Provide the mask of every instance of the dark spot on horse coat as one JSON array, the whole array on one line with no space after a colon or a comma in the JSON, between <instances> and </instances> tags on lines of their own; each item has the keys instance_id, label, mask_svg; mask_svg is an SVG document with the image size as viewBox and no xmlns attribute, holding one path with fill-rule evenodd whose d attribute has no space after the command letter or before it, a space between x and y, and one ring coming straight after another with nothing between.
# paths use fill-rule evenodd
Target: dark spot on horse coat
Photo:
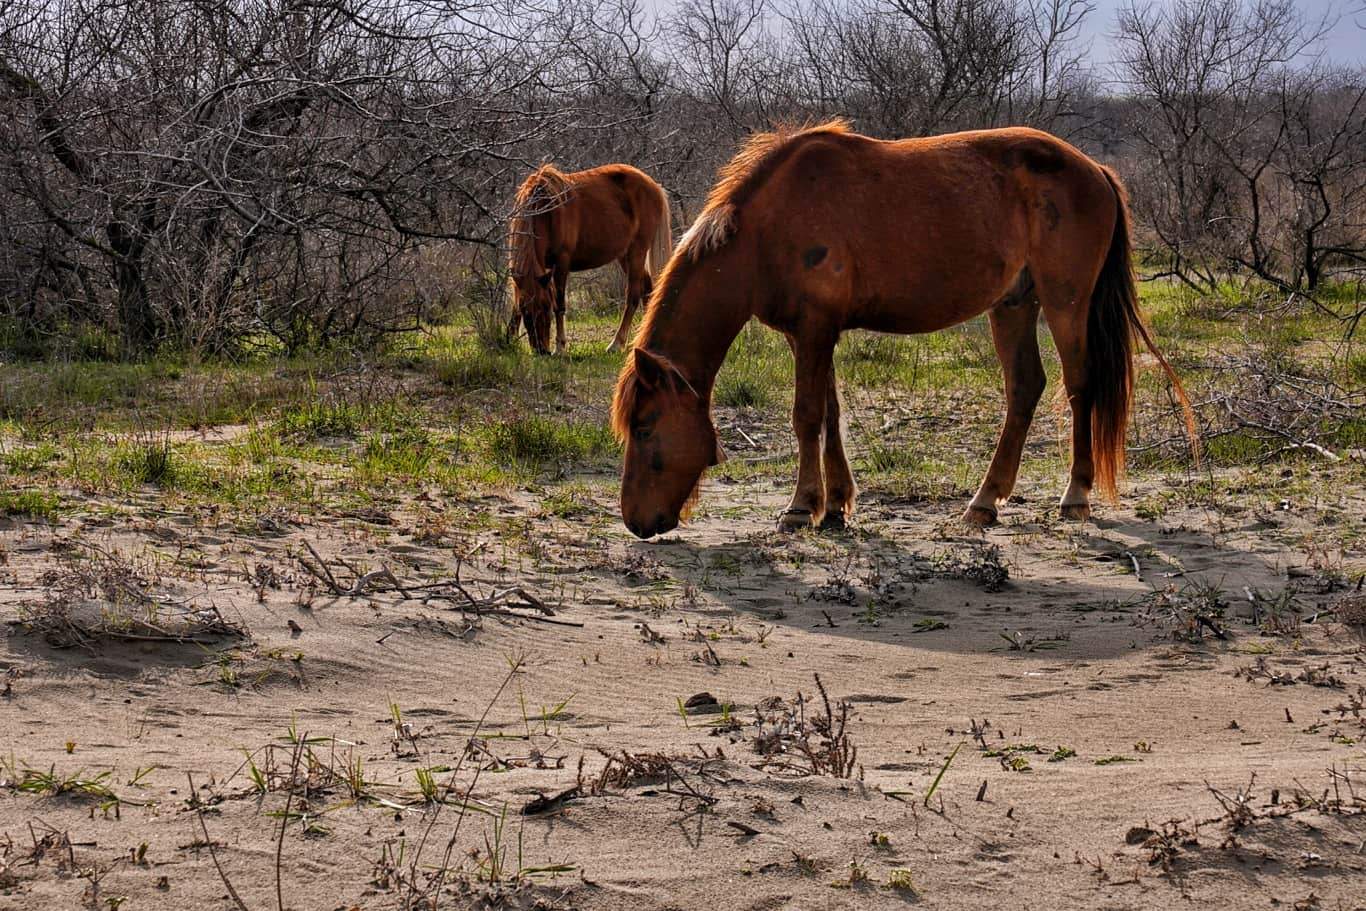
<instances>
[{"instance_id":1,"label":"dark spot on horse coat","mask_svg":"<svg viewBox=\"0 0 1366 911\"><path fill-rule=\"evenodd\" d=\"M1051 199L1046 198L1043 207L1044 213L1049 230L1056 230L1060 220L1061 214L1058 208Z\"/></svg>"},{"instance_id":2,"label":"dark spot on horse coat","mask_svg":"<svg viewBox=\"0 0 1366 911\"><path fill-rule=\"evenodd\" d=\"M651 468L657 472L662 471L664 467L662 453L657 450L653 454L651 460Z\"/></svg>"},{"instance_id":3,"label":"dark spot on horse coat","mask_svg":"<svg viewBox=\"0 0 1366 911\"><path fill-rule=\"evenodd\" d=\"M1046 174L1056 173L1064 168L1066 162L1060 150L1046 143L1039 142L1024 145L1018 151L1018 158L1024 166L1035 173Z\"/></svg>"},{"instance_id":4,"label":"dark spot on horse coat","mask_svg":"<svg viewBox=\"0 0 1366 911\"><path fill-rule=\"evenodd\" d=\"M828 252L828 248L824 246L816 246L807 250L803 255L803 262L807 268L813 268L820 264L825 259Z\"/></svg>"},{"instance_id":5,"label":"dark spot on horse coat","mask_svg":"<svg viewBox=\"0 0 1366 911\"><path fill-rule=\"evenodd\" d=\"M626 177L625 173L620 172L616 172L611 175L611 179L618 185L624 185L626 182Z\"/></svg>"}]
</instances>

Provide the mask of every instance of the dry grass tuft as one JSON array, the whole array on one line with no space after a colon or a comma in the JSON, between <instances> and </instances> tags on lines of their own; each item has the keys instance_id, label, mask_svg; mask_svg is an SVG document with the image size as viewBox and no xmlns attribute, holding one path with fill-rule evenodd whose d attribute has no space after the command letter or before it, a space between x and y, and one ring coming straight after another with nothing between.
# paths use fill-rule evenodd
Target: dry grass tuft
<instances>
[{"instance_id":1,"label":"dry grass tuft","mask_svg":"<svg viewBox=\"0 0 1366 911\"><path fill-rule=\"evenodd\" d=\"M41 580L49 591L42 600L22 605L17 623L22 630L42 635L56 647L91 647L100 642L123 641L217 644L228 639L246 639L247 633L242 627L224 618L215 606L196 606L191 599L179 599L168 595L154 566L140 563L122 553L84 544L59 555L59 568L48 572Z\"/></svg>"},{"instance_id":2,"label":"dry grass tuft","mask_svg":"<svg viewBox=\"0 0 1366 911\"><path fill-rule=\"evenodd\" d=\"M849 778L862 769L857 764L857 749L848 738L847 725L850 702L840 699L833 708L820 677L815 675L819 699L799 693L791 703L776 697L765 701L756 708L758 730L753 745L762 758L757 767L801 775L826 775L838 778ZM818 710L808 715L807 706L813 703Z\"/></svg>"}]
</instances>

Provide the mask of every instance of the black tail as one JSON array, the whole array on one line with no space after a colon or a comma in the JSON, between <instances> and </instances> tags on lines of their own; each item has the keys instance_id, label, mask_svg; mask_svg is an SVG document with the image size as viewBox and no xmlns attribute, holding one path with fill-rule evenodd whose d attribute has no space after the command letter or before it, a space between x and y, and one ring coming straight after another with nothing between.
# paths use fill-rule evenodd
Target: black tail
<instances>
[{"instance_id":1,"label":"black tail","mask_svg":"<svg viewBox=\"0 0 1366 911\"><path fill-rule=\"evenodd\" d=\"M1170 380L1184 413L1186 430L1196 461L1201 457L1195 414L1179 378L1155 345L1141 317L1131 253L1130 221L1127 193L1114 171L1101 167L1116 197L1117 213L1110 247L1092 296L1088 320L1086 361L1087 393L1091 400L1091 424L1095 490L1112 501L1117 497L1117 483L1124 470L1126 434L1134 383L1133 340L1136 335L1156 358Z\"/></svg>"}]
</instances>

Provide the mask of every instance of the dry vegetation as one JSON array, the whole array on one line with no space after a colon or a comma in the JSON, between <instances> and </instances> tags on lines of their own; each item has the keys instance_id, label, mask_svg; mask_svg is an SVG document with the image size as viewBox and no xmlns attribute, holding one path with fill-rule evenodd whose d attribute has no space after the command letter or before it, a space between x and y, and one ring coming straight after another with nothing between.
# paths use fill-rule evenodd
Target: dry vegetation
<instances>
[{"instance_id":1,"label":"dry vegetation","mask_svg":"<svg viewBox=\"0 0 1366 911\"><path fill-rule=\"evenodd\" d=\"M1150 285L1146 303L1200 406L1210 461L1189 465L1164 387L1141 385L1126 500L1084 527L1059 523L1052 508L1065 473L1060 412L1043 414L1003 527L975 537L952 521L989 452L1000 405L986 328L975 323L929 338L849 337L840 352L862 506L849 533L784 537L771 529L794 468L785 416L791 366L781 341L757 328L744 332L722 378L717 424L734 457L709 480L695 521L663 542L636 542L616 520L615 451L603 423L616 360L601 352L615 315L582 297L576 342L562 360L484 351L467 323L399 337L364 361L320 356L226 365L163 357L138 364L16 365L4 386L3 687L0 697L0 901L19 907L623 907L694 906L712 891L838 907L897 905L910 895L956 908L986 879L996 893L1138 907L1189 897L1214 906L1354 906L1361 867L1363 753L1363 450L1358 349L1334 318L1306 300L1264 319L1259 298ZM1271 388L1335 390L1299 401L1293 441L1235 416L1275 406ZM1235 340L1261 379L1207 365Z\"/></svg>"}]
</instances>

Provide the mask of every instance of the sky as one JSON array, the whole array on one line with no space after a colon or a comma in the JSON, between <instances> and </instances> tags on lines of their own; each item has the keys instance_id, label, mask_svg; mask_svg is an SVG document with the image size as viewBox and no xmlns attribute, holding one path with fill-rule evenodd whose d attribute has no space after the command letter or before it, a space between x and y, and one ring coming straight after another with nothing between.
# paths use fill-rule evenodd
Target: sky
<instances>
[{"instance_id":1,"label":"sky","mask_svg":"<svg viewBox=\"0 0 1366 911\"><path fill-rule=\"evenodd\" d=\"M1330 59L1343 64L1366 64L1366 0L1298 0L1297 5L1307 18L1316 21L1327 15L1338 18L1325 40L1324 51ZM1088 38L1092 43L1092 61L1101 64L1109 62L1113 57L1111 36L1114 30L1117 10L1127 4L1129 0L1092 0L1096 7L1085 23ZM1162 5L1161 0L1156 0L1156 5Z\"/></svg>"},{"instance_id":2,"label":"sky","mask_svg":"<svg viewBox=\"0 0 1366 911\"><path fill-rule=\"evenodd\" d=\"M1366 0L1297 0L1297 4L1307 18L1317 21L1326 15L1336 17L1336 21L1325 39L1324 50L1327 56L1337 63L1351 65L1366 65ZM1104 68L1113 58L1112 34L1115 30L1116 11L1130 0L1091 0L1096 7L1084 23L1087 40L1091 41L1091 61ZM678 4L678 0L645 0L645 5L658 13L670 13ZM1157 5L1162 5L1166 0L1150 0Z\"/></svg>"}]
</instances>

